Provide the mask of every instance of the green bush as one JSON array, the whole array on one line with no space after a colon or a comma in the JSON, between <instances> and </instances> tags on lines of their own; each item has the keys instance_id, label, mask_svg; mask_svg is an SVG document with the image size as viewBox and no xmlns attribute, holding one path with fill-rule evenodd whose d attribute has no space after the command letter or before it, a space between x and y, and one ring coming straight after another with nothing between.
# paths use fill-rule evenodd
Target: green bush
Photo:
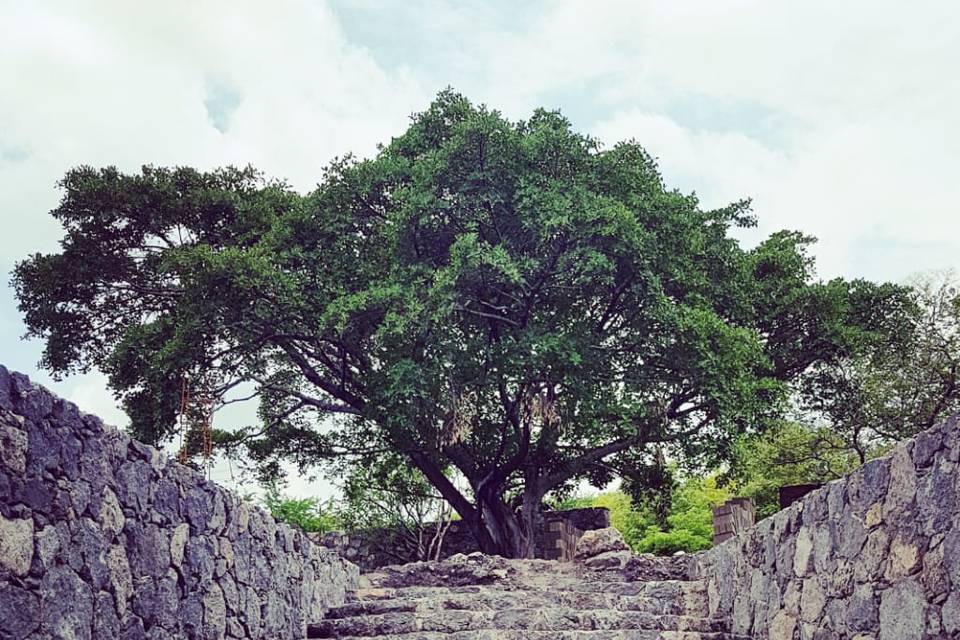
<instances>
[{"instance_id":1,"label":"green bush","mask_svg":"<svg viewBox=\"0 0 960 640\"><path fill-rule=\"evenodd\" d=\"M631 503L629 496L619 491L613 491L587 497L578 497L565 500L557 508L561 510L594 507L600 507L607 508L610 513L611 525L620 531L628 545L632 548L636 549L641 539L649 527L654 526L654 519L651 513L645 510L635 508Z\"/></svg>"},{"instance_id":2,"label":"green bush","mask_svg":"<svg viewBox=\"0 0 960 640\"><path fill-rule=\"evenodd\" d=\"M672 555L680 551L688 553L709 549L712 545L711 539L702 536L685 529L672 530L665 532L651 528L639 542L635 550L644 553L652 553L658 555Z\"/></svg>"},{"instance_id":3,"label":"green bush","mask_svg":"<svg viewBox=\"0 0 960 640\"><path fill-rule=\"evenodd\" d=\"M785 423L761 435L743 438L735 444L732 469L726 474L730 480L737 483L740 495L753 498L759 520L779 511L779 488L788 485L815 483L825 483L849 473L860 464L856 455L837 434L826 428L792 423ZM880 454L882 449L870 453Z\"/></svg>"},{"instance_id":4,"label":"green bush","mask_svg":"<svg viewBox=\"0 0 960 640\"><path fill-rule=\"evenodd\" d=\"M718 486L716 474L703 477L691 476L682 480L673 495L666 531L657 526L655 517L649 510L632 504L629 496L619 491L607 492L589 497L580 497L566 500L558 506L562 509L593 507L605 507L610 510L612 526L620 531L628 545L636 551L661 555L670 555L678 551L695 552L712 547L713 534L712 509L732 497L731 488Z\"/></svg>"},{"instance_id":5,"label":"green bush","mask_svg":"<svg viewBox=\"0 0 960 640\"><path fill-rule=\"evenodd\" d=\"M310 533L331 531L339 528L339 519L329 510L325 510L319 500L312 498L294 499L283 495L276 484L267 485L263 500L264 504L274 518L278 521L299 527L304 531Z\"/></svg>"}]
</instances>

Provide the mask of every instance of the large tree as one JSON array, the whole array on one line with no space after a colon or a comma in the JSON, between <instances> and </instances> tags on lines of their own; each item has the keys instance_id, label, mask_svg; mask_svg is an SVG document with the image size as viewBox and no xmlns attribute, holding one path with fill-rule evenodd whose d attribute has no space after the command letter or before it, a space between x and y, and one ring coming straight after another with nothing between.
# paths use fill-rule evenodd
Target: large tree
<instances>
[{"instance_id":1,"label":"large tree","mask_svg":"<svg viewBox=\"0 0 960 640\"><path fill-rule=\"evenodd\" d=\"M47 339L43 364L58 374L94 366L108 372L111 386L126 404L135 435L155 442L171 435L188 387L202 417L244 387L259 398L259 422L233 435L261 465L288 457L308 466L338 454L370 459L399 453L428 479L466 522L485 551L524 557L532 552L532 532L544 495L582 478L601 483L615 476L642 477L637 469L668 454L693 462L724 460L736 436L761 427L781 411L787 384L816 364L845 357L865 340L884 335L904 298L900 288L861 281L816 282L805 236L783 231L747 251L730 235L731 227L752 225L748 202L703 211L696 197L667 189L651 157L635 142L621 143L605 151L556 112L536 111L528 121L512 122L448 90L371 160L333 162L315 191L304 197L249 170L145 169L138 175L79 167L63 179L64 198L53 214L67 230L59 253L33 256L17 265L14 281L30 333ZM460 491L450 474L465 479Z\"/></svg>"}]
</instances>

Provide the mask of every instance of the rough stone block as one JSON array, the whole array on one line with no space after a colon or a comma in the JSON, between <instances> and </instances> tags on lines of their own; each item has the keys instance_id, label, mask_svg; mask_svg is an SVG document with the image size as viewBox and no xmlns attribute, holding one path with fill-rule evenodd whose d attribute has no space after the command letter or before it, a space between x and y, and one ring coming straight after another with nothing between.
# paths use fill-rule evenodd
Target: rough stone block
<instances>
[{"instance_id":1,"label":"rough stone block","mask_svg":"<svg viewBox=\"0 0 960 640\"><path fill-rule=\"evenodd\" d=\"M0 638L139 639L223 638L304 637L306 618L318 619L329 606L343 602L346 590L358 580L357 568L240 500L188 468L172 462L151 447L136 442L32 384L24 375L9 374L0 366ZM252 519L257 536L247 526Z\"/></svg>"}]
</instances>

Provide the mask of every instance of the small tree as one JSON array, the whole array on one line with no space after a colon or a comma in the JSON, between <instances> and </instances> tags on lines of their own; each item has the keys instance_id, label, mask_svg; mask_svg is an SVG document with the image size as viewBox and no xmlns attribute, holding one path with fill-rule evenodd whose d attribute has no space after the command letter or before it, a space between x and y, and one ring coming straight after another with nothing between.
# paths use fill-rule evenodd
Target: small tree
<instances>
[{"instance_id":1,"label":"small tree","mask_svg":"<svg viewBox=\"0 0 960 640\"><path fill-rule=\"evenodd\" d=\"M304 531L310 533L322 533L337 529L340 525L340 520L335 514L331 503L323 504L316 498L292 498L284 495L279 482L270 482L265 487L263 502L274 518L278 521L297 526Z\"/></svg>"},{"instance_id":2,"label":"small tree","mask_svg":"<svg viewBox=\"0 0 960 640\"><path fill-rule=\"evenodd\" d=\"M418 471L409 467L402 458L393 457L385 460L376 460L368 464L350 464L335 476L342 493L340 520L345 529L388 537L380 546L386 549L392 547L397 561L420 560L436 560L440 558L445 537L452 523L453 512L450 506Z\"/></svg>"},{"instance_id":3,"label":"small tree","mask_svg":"<svg viewBox=\"0 0 960 640\"><path fill-rule=\"evenodd\" d=\"M899 316L899 326L891 327L898 339L869 342L861 349L847 357L822 362L813 367L800 379L799 409L807 421L827 428L811 431L820 435L817 439L833 449L844 447L853 452L861 465L878 449L931 427L960 409L960 282L954 272L926 274L914 278L907 314Z\"/></svg>"},{"instance_id":4,"label":"small tree","mask_svg":"<svg viewBox=\"0 0 960 640\"><path fill-rule=\"evenodd\" d=\"M726 482L732 481L738 495L753 498L758 518L764 518L779 510L779 489L784 486L800 484L820 484L839 478L855 469L861 463L858 451L837 432L827 427L814 427L793 423L785 423L763 434L746 437L737 443L730 469L723 477Z\"/></svg>"}]
</instances>

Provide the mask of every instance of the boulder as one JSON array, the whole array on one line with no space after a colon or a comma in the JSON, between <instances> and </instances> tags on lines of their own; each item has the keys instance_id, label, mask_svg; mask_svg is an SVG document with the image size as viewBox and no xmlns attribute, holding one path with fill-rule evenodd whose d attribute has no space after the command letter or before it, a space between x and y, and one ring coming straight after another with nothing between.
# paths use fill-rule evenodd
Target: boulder
<instances>
[{"instance_id":1,"label":"boulder","mask_svg":"<svg viewBox=\"0 0 960 640\"><path fill-rule=\"evenodd\" d=\"M607 552L628 550L629 548L618 530L612 527L602 528L585 532L577 542L575 549L575 558L580 559L590 558Z\"/></svg>"},{"instance_id":2,"label":"boulder","mask_svg":"<svg viewBox=\"0 0 960 640\"><path fill-rule=\"evenodd\" d=\"M584 566L589 569L598 570L621 570L628 566L633 558L633 553L630 551L609 551L584 559Z\"/></svg>"}]
</instances>

